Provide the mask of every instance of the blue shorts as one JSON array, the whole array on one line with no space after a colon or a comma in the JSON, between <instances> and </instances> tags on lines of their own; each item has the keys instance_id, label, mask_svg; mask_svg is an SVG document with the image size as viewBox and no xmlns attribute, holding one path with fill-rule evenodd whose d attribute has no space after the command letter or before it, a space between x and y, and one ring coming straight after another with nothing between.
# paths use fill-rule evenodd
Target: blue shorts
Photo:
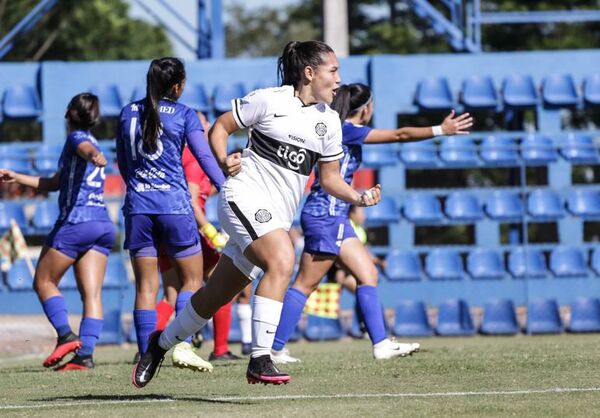
<instances>
[{"instance_id":1,"label":"blue shorts","mask_svg":"<svg viewBox=\"0 0 600 418\"><path fill-rule=\"evenodd\" d=\"M196 220L193 213L184 215L156 214L136 214L126 216L125 223L125 239L124 248L134 252L141 249L145 249L143 256L151 256L147 249L152 249L153 256L157 256L162 244L166 249L168 253L171 248L178 247L177 252L182 251L183 247L200 246L200 237Z\"/></svg>"},{"instance_id":2,"label":"blue shorts","mask_svg":"<svg viewBox=\"0 0 600 418\"><path fill-rule=\"evenodd\" d=\"M341 246L343 241L349 238L357 238L356 234L348 218L337 216L322 216L316 217L302 212L301 219L301 226L303 230L305 240L304 251L313 254L324 254L339 255Z\"/></svg>"},{"instance_id":3,"label":"blue shorts","mask_svg":"<svg viewBox=\"0 0 600 418\"><path fill-rule=\"evenodd\" d=\"M77 223L57 223L46 239L45 245L55 249L73 259L78 259L88 251L92 249L108 256L115 242L116 236L116 227L109 221L88 221Z\"/></svg>"}]
</instances>

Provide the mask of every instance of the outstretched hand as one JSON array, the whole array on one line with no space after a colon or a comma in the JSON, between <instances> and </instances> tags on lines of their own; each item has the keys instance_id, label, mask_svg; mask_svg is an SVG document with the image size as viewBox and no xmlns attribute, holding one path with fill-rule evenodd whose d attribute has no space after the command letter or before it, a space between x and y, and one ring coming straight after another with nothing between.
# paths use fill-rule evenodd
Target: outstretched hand
<instances>
[{"instance_id":1,"label":"outstretched hand","mask_svg":"<svg viewBox=\"0 0 600 418\"><path fill-rule=\"evenodd\" d=\"M0 169L0 182L7 183L13 183L16 181L15 178L17 173L11 170L5 169Z\"/></svg>"},{"instance_id":2,"label":"outstretched hand","mask_svg":"<svg viewBox=\"0 0 600 418\"><path fill-rule=\"evenodd\" d=\"M225 173L229 176L234 176L238 174L241 170L241 153L238 152L228 155L225 160L221 163L221 167Z\"/></svg>"},{"instance_id":3,"label":"outstretched hand","mask_svg":"<svg viewBox=\"0 0 600 418\"><path fill-rule=\"evenodd\" d=\"M455 112L453 109L448 116L444 120L441 125L442 130L444 135L469 134L468 130L473 124L473 119L469 113L465 113L455 118Z\"/></svg>"},{"instance_id":4,"label":"outstretched hand","mask_svg":"<svg viewBox=\"0 0 600 418\"><path fill-rule=\"evenodd\" d=\"M381 199L381 185L377 183L377 185L367 190L360 195L359 206L367 207L368 206L373 206L379 203Z\"/></svg>"}]
</instances>

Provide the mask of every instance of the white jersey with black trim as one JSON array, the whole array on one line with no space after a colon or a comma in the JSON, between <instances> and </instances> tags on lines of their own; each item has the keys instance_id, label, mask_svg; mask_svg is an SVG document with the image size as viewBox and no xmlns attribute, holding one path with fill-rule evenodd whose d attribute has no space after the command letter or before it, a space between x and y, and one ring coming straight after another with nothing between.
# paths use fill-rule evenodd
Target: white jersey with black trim
<instances>
[{"instance_id":1,"label":"white jersey with black trim","mask_svg":"<svg viewBox=\"0 0 600 418\"><path fill-rule=\"evenodd\" d=\"M232 100L232 111L235 122L241 129L249 128L249 145L242 153L242 168L239 174L226 180L224 187L228 196L242 195L256 199L267 199L278 213L273 214L290 227L310 174L315 164L319 161L325 162L338 160L343 156L341 123L338 114L325 103L305 105L295 96L293 86L285 86L256 90L241 98Z\"/></svg>"}]
</instances>

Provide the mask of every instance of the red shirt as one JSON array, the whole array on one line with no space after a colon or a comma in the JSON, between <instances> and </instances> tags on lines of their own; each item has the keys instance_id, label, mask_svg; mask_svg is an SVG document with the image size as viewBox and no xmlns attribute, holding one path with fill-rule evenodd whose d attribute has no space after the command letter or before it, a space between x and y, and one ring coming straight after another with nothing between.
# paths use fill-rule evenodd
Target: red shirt
<instances>
[{"instance_id":1,"label":"red shirt","mask_svg":"<svg viewBox=\"0 0 600 418\"><path fill-rule=\"evenodd\" d=\"M199 193L197 201L202 210L205 212L205 207L206 201L210 194L212 189L212 185L209 178L204 172L187 146L184 149L182 156L182 163L187 181L198 185L199 189Z\"/></svg>"}]
</instances>

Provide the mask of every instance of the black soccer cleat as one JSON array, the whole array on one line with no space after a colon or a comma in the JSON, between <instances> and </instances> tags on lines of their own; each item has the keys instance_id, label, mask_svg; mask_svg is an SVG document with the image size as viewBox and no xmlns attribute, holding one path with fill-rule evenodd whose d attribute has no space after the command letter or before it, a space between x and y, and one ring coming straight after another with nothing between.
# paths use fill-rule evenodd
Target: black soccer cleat
<instances>
[{"instance_id":1,"label":"black soccer cleat","mask_svg":"<svg viewBox=\"0 0 600 418\"><path fill-rule=\"evenodd\" d=\"M92 355L85 356L75 355L70 361L54 369L56 371L65 371L86 370L92 370L95 366Z\"/></svg>"},{"instance_id":2,"label":"black soccer cleat","mask_svg":"<svg viewBox=\"0 0 600 418\"><path fill-rule=\"evenodd\" d=\"M215 355L214 352L211 352L209 359L210 362L225 362L242 360L242 357L240 357L234 354L230 351L228 351L223 354L219 355Z\"/></svg>"},{"instance_id":3,"label":"black soccer cleat","mask_svg":"<svg viewBox=\"0 0 600 418\"><path fill-rule=\"evenodd\" d=\"M132 382L135 387L140 388L144 387L150 382L161 365L167 351L160 347L158 343L162 331L155 331L149 336L148 347L146 352L140 356L140 359L133 369L132 374Z\"/></svg>"},{"instance_id":4,"label":"black soccer cleat","mask_svg":"<svg viewBox=\"0 0 600 418\"><path fill-rule=\"evenodd\" d=\"M273 362L269 354L266 355L260 356L255 358L251 358L247 370L246 376L249 384L254 384L258 383L279 385L288 383L291 380L290 375L280 372Z\"/></svg>"}]
</instances>

